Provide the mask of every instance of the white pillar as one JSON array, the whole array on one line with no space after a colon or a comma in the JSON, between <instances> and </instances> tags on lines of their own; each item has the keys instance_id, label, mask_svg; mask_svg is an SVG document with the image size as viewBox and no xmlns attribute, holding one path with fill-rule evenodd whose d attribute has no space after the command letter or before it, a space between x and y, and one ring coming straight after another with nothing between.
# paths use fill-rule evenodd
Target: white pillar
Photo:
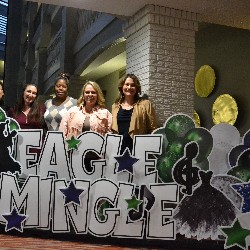
<instances>
[{"instance_id":1,"label":"white pillar","mask_svg":"<svg viewBox=\"0 0 250 250\"><path fill-rule=\"evenodd\" d=\"M185 11L152 5L147 5L140 10L133 16L129 19L125 28L127 61L127 73L133 73L138 76L141 81L143 94L147 94L152 101L156 109L160 124L163 124L168 117L174 113L181 112L192 116L193 112L194 78L195 52L195 32L198 26L197 19L197 14Z\"/></svg>"}]
</instances>

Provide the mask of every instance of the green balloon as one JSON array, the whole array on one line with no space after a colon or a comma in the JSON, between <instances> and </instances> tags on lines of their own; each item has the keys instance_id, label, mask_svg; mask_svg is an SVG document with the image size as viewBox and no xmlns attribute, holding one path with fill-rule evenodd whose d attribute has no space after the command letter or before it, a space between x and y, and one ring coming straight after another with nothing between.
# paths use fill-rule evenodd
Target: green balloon
<instances>
[{"instance_id":1,"label":"green balloon","mask_svg":"<svg viewBox=\"0 0 250 250\"><path fill-rule=\"evenodd\" d=\"M165 133L165 129L164 128L160 128L162 129L159 129L153 132L153 134L159 134L163 135L162 150L162 154L163 156L166 152L167 147L168 143L168 140Z\"/></svg>"},{"instance_id":2,"label":"green balloon","mask_svg":"<svg viewBox=\"0 0 250 250\"><path fill-rule=\"evenodd\" d=\"M17 130L21 129L20 128L19 124L13 119L10 119L9 126L10 131Z\"/></svg>"},{"instance_id":3,"label":"green balloon","mask_svg":"<svg viewBox=\"0 0 250 250\"><path fill-rule=\"evenodd\" d=\"M244 182L248 182L250 179L250 169L242 166L238 166L236 167L235 167L231 169L227 172L227 174L238 178Z\"/></svg>"},{"instance_id":4,"label":"green balloon","mask_svg":"<svg viewBox=\"0 0 250 250\"><path fill-rule=\"evenodd\" d=\"M193 120L188 116L183 114L179 114L181 115L175 115L169 118L166 123L166 129L169 129L173 131L177 137L183 137L190 129L195 128L195 124Z\"/></svg>"},{"instance_id":5,"label":"green balloon","mask_svg":"<svg viewBox=\"0 0 250 250\"><path fill-rule=\"evenodd\" d=\"M248 182L250 179L250 170L249 166L250 162L250 150L245 150L240 156L238 160L238 166L234 167L229 170L227 174L230 175L234 176L240 179L244 182Z\"/></svg>"},{"instance_id":6,"label":"green balloon","mask_svg":"<svg viewBox=\"0 0 250 250\"><path fill-rule=\"evenodd\" d=\"M159 176L163 182L173 182L172 175L172 169L174 165L179 159L183 157L184 153L184 148L188 141L184 138L176 138L176 139L168 144L166 154L158 159L157 166Z\"/></svg>"},{"instance_id":7,"label":"green balloon","mask_svg":"<svg viewBox=\"0 0 250 250\"><path fill-rule=\"evenodd\" d=\"M213 139L211 134L206 129L202 128L193 128L186 133L185 138L186 139L189 141L196 141L199 147L199 152L196 158L195 159L195 163L199 163L206 159L208 159L207 158L211 151L213 146Z\"/></svg>"},{"instance_id":8,"label":"green balloon","mask_svg":"<svg viewBox=\"0 0 250 250\"><path fill-rule=\"evenodd\" d=\"M176 161L175 161L174 157L169 156L165 156L160 158L159 157L157 164L158 173L161 180L166 183L173 182L172 175L172 168Z\"/></svg>"},{"instance_id":9,"label":"green balloon","mask_svg":"<svg viewBox=\"0 0 250 250\"><path fill-rule=\"evenodd\" d=\"M174 131L166 127L165 126L164 132L165 130L166 137L168 141L169 142L170 142L174 141L177 137Z\"/></svg>"},{"instance_id":10,"label":"green balloon","mask_svg":"<svg viewBox=\"0 0 250 250\"><path fill-rule=\"evenodd\" d=\"M4 111L1 107L0 110L0 122L5 122L6 118L6 116Z\"/></svg>"},{"instance_id":11,"label":"green balloon","mask_svg":"<svg viewBox=\"0 0 250 250\"><path fill-rule=\"evenodd\" d=\"M176 138L175 140L168 144L167 149L167 155L174 157L174 159L178 160L180 158L184 155L184 150L185 146L188 142L189 141L184 138Z\"/></svg>"},{"instance_id":12,"label":"green balloon","mask_svg":"<svg viewBox=\"0 0 250 250\"><path fill-rule=\"evenodd\" d=\"M250 165L250 149L248 149L245 151L239 156L237 164L239 165L237 166L242 166L243 168L248 169Z\"/></svg>"}]
</instances>

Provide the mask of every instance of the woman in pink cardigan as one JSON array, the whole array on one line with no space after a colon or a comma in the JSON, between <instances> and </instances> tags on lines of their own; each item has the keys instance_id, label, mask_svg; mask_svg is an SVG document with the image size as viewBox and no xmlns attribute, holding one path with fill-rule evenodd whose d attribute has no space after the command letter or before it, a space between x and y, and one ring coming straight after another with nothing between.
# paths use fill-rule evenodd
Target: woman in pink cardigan
<instances>
[{"instance_id":1,"label":"woman in pink cardigan","mask_svg":"<svg viewBox=\"0 0 250 250\"><path fill-rule=\"evenodd\" d=\"M105 100L102 92L99 86L96 82L88 81L83 87L81 95L77 102L77 106L70 108L62 119L59 130L64 132L65 138L68 139L74 136L76 139L82 132L89 131L94 131L104 136L107 133L111 131L112 116L110 112L105 108ZM85 156L84 162L85 168L88 172L92 172L93 169L91 165L91 161L100 158L93 152L88 152Z\"/></svg>"},{"instance_id":2,"label":"woman in pink cardigan","mask_svg":"<svg viewBox=\"0 0 250 250\"><path fill-rule=\"evenodd\" d=\"M81 95L77 102L77 106L70 108L66 114L62 119L59 130L64 132L66 139L70 139L73 135L75 138L83 132L88 131L94 131L100 133L102 136L111 131L112 116L110 112L105 108L105 100L102 92L100 86L95 82L89 81L83 86Z\"/></svg>"}]
</instances>

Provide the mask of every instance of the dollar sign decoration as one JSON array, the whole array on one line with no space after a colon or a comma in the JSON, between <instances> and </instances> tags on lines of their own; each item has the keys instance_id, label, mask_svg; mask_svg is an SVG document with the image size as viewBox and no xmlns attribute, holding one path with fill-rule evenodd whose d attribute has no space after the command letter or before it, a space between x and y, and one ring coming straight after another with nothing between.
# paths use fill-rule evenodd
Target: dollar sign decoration
<instances>
[{"instance_id":1,"label":"dollar sign decoration","mask_svg":"<svg viewBox=\"0 0 250 250\"><path fill-rule=\"evenodd\" d=\"M197 143L193 142L189 142L186 146L184 150L184 157L181 158L175 165L172 172L174 180L179 184L186 187L182 187L181 191L183 194L192 195L193 188L191 188L199 182L199 177L198 173L199 169L198 167L193 167L192 164L192 160L197 156L198 152L198 147Z\"/></svg>"}]
</instances>

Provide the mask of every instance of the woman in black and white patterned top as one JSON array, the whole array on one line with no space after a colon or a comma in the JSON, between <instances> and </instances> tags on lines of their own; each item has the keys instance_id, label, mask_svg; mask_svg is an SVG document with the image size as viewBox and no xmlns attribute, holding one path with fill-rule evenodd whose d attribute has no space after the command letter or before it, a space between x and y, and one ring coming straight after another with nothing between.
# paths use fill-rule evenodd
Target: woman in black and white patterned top
<instances>
[{"instance_id":1,"label":"woman in black and white patterned top","mask_svg":"<svg viewBox=\"0 0 250 250\"><path fill-rule=\"evenodd\" d=\"M49 131L57 131L61 122L62 118L71 107L76 106L77 102L77 100L73 98L68 96L69 79L69 75L64 73L61 73L56 79L54 87L55 94L55 98L47 100L45 103L46 109L44 116L45 121Z\"/></svg>"}]
</instances>

